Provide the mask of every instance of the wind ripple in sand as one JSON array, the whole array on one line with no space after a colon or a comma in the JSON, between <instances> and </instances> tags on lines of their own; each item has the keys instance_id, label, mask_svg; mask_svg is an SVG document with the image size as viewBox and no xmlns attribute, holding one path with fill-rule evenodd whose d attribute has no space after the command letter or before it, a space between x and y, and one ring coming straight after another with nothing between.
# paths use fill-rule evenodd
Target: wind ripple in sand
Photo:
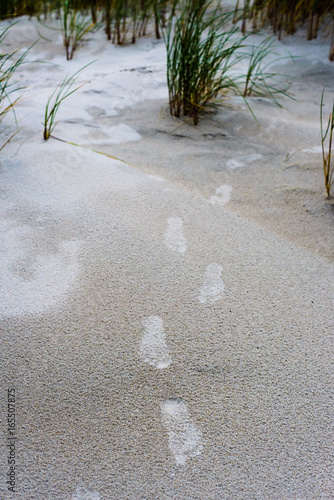
<instances>
[{"instance_id":1,"label":"wind ripple in sand","mask_svg":"<svg viewBox=\"0 0 334 500\"><path fill-rule=\"evenodd\" d=\"M168 222L168 227L165 234L164 239L166 245L171 251L175 252L184 253L187 247L186 244L186 239L183 234L183 223L182 218L176 217L174 218L169 218L167 222Z\"/></svg>"},{"instance_id":2,"label":"wind ripple in sand","mask_svg":"<svg viewBox=\"0 0 334 500\"><path fill-rule=\"evenodd\" d=\"M200 454L203 448L202 441L202 434L196 427L190 418L186 404L178 399L168 399L161 404L161 410L163 423L167 429L169 437L169 447L175 458L176 463L183 465L185 464L188 458L196 456Z\"/></svg>"},{"instance_id":3,"label":"wind ripple in sand","mask_svg":"<svg viewBox=\"0 0 334 500\"><path fill-rule=\"evenodd\" d=\"M158 369L162 369L166 368L170 365L171 361L168 348L166 344L166 339L164 331L162 319L157 316L150 316L143 321L143 325L145 329L143 337L141 341L140 350L142 360Z\"/></svg>"},{"instance_id":4,"label":"wind ripple in sand","mask_svg":"<svg viewBox=\"0 0 334 500\"><path fill-rule=\"evenodd\" d=\"M215 204L225 205L230 201L231 197L231 193L233 189L231 186L227 185L222 185L216 189L215 195L210 197L210 203Z\"/></svg>"},{"instance_id":5,"label":"wind ripple in sand","mask_svg":"<svg viewBox=\"0 0 334 500\"><path fill-rule=\"evenodd\" d=\"M224 285L222 280L221 275L223 269L221 265L215 264L210 264L206 269L204 277L204 281L203 285L200 290L199 301L201 303L213 303L221 298L224 291Z\"/></svg>"}]
</instances>

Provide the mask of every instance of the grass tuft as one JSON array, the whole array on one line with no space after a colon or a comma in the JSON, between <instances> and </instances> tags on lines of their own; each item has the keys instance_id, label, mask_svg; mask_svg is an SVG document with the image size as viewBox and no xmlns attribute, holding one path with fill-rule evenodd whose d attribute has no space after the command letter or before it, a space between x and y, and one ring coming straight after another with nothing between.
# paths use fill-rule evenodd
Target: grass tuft
<instances>
[{"instance_id":1,"label":"grass tuft","mask_svg":"<svg viewBox=\"0 0 334 500\"><path fill-rule=\"evenodd\" d=\"M245 80L243 94L244 97L256 96L269 98L273 102L279 107L283 107L282 106L276 97L283 95L292 99L292 97L288 92L287 86L282 86L281 78L287 75L278 74L268 70L269 66L278 61L290 58L293 60L293 56L289 54L290 55L279 57L268 63L263 62L271 54L277 55L273 50L273 46L275 43L275 38L268 36L260 44L251 47L251 53L245 54L245 58L248 59L248 66L246 74L243 76Z\"/></svg>"},{"instance_id":2,"label":"grass tuft","mask_svg":"<svg viewBox=\"0 0 334 500\"><path fill-rule=\"evenodd\" d=\"M192 118L195 125L199 122L199 115L209 103L228 91L240 94L235 80L230 76L229 72L235 65L239 59L237 51L244 43L244 37L236 36L238 30L235 26L227 27L227 23L231 17L231 13L224 13L219 6L213 7L212 0L181 0L178 10L176 1L172 10L170 22L166 30L162 31L167 50L167 78L169 93L169 101L170 111L173 116L179 117L181 113ZM176 12L176 20L173 22L173 17Z\"/></svg>"},{"instance_id":3,"label":"grass tuft","mask_svg":"<svg viewBox=\"0 0 334 500\"><path fill-rule=\"evenodd\" d=\"M80 88L85 84L82 84L77 87L73 89L73 85L74 85L80 72L92 63L89 63L71 76L67 76L61 83L52 93L49 97L45 108L44 121L44 127L43 138L46 142L49 139L52 133L58 122L56 122L56 116L60 106L63 101Z\"/></svg>"},{"instance_id":4,"label":"grass tuft","mask_svg":"<svg viewBox=\"0 0 334 500\"><path fill-rule=\"evenodd\" d=\"M61 29L63 36L63 41L66 52L66 56L67 60L72 60L75 51L78 47L80 43L89 32L95 27L95 23L90 20L87 20L79 11L74 8L74 2L70 0L63 0L60 18Z\"/></svg>"},{"instance_id":5,"label":"grass tuft","mask_svg":"<svg viewBox=\"0 0 334 500\"><path fill-rule=\"evenodd\" d=\"M162 31L167 51L167 80L169 92L169 104L171 116L179 117L183 114L193 119L194 124L198 123L200 114L207 105L221 102L228 93L243 97L248 108L255 117L249 104L247 98L253 95L268 98L277 105L281 107L277 97L282 96L291 97L279 80L279 75L268 70L269 63L265 64L264 60L271 53L275 40L272 36L267 38L258 46L251 46L251 52L247 42L249 34L242 35L234 22L235 12L225 12L210 0L181 0L179 4L175 2L170 17L168 28ZM237 75L236 64L246 59L248 60L246 74ZM276 61L284 58L277 57Z\"/></svg>"},{"instance_id":6,"label":"grass tuft","mask_svg":"<svg viewBox=\"0 0 334 500\"><path fill-rule=\"evenodd\" d=\"M245 33L247 19L252 19L253 29L258 25L270 24L274 34L277 34L279 41L286 35L292 35L297 31L298 27L307 23L307 39L310 40L317 38L321 22L325 27L328 22L333 26L334 8L334 0L244 0L244 8L241 15L242 21L242 29ZM329 56L330 60L334 60L333 49L333 38ZM239 6L239 0L236 5Z\"/></svg>"},{"instance_id":7,"label":"grass tuft","mask_svg":"<svg viewBox=\"0 0 334 500\"><path fill-rule=\"evenodd\" d=\"M331 187L333 183L333 176L334 166L332 162L332 145L334 125L334 100L332 107L327 123L326 129L324 131L323 123L324 89L321 96L320 113L321 138L322 152L323 166L325 181L325 186L328 198L330 195ZM328 137L328 144L326 148L326 141Z\"/></svg>"},{"instance_id":8,"label":"grass tuft","mask_svg":"<svg viewBox=\"0 0 334 500\"><path fill-rule=\"evenodd\" d=\"M20 98L17 97L12 100L12 95L21 90L23 87L19 85L19 80L13 80L13 77L19 67L23 62L31 48L28 48L19 58L15 59L15 56L19 50L9 53L0 53L0 121L9 111L13 111L16 122L16 117L14 107L18 102ZM2 44L13 24L0 32L0 48Z\"/></svg>"}]
</instances>

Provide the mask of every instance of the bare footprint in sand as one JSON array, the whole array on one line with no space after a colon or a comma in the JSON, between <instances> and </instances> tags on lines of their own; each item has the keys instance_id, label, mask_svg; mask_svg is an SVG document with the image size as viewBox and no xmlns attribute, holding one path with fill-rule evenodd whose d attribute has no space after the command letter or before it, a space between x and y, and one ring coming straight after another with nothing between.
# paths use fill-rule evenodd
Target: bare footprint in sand
<instances>
[{"instance_id":1,"label":"bare footprint in sand","mask_svg":"<svg viewBox=\"0 0 334 500\"><path fill-rule=\"evenodd\" d=\"M71 498L71 500L100 500L100 496L98 492L93 490L89 488L89 489L83 486L81 486L77 488L75 492Z\"/></svg>"},{"instance_id":2,"label":"bare footprint in sand","mask_svg":"<svg viewBox=\"0 0 334 500\"><path fill-rule=\"evenodd\" d=\"M238 168L243 167L247 164L263 158L263 154L248 154L250 155L246 155L239 157L233 158L227 161L227 165L229 168L233 170Z\"/></svg>"},{"instance_id":3,"label":"bare footprint in sand","mask_svg":"<svg viewBox=\"0 0 334 500\"><path fill-rule=\"evenodd\" d=\"M0 260L0 273L2 280L0 286L1 301L0 306L0 314L10 315L12 316L30 313L39 313L50 307L54 306L64 298L75 281L79 271L78 257L79 253L79 242L72 240L58 242L57 248L47 253L39 252L38 240L35 244L33 230L29 227L5 226L0 243L0 252L3 256Z\"/></svg>"},{"instance_id":4,"label":"bare footprint in sand","mask_svg":"<svg viewBox=\"0 0 334 500\"><path fill-rule=\"evenodd\" d=\"M175 460L177 464L184 465L189 458L199 455L201 452L203 447L202 440L202 435L190 418L186 404L180 400L171 398L161 403L162 420L168 432L169 440L169 447L174 456Z\"/></svg>"},{"instance_id":5,"label":"bare footprint in sand","mask_svg":"<svg viewBox=\"0 0 334 500\"><path fill-rule=\"evenodd\" d=\"M170 250L174 252L184 253L187 247L186 244L186 239L183 234L183 222L181 218L176 217L174 218L169 218L167 222L168 222L168 227L165 233L164 240L167 247Z\"/></svg>"},{"instance_id":6,"label":"bare footprint in sand","mask_svg":"<svg viewBox=\"0 0 334 500\"><path fill-rule=\"evenodd\" d=\"M199 301L201 303L213 303L221 298L224 291L224 285L222 280L221 275L223 269L221 265L215 264L210 264L206 269L204 277L204 281L203 285L200 290Z\"/></svg>"},{"instance_id":7,"label":"bare footprint in sand","mask_svg":"<svg viewBox=\"0 0 334 500\"><path fill-rule=\"evenodd\" d=\"M163 323L161 318L157 316L150 316L143 321L143 325L145 329L143 337L140 346L140 353L143 361L159 369L167 368L170 364L171 360L166 342L166 338L163 326Z\"/></svg>"},{"instance_id":8,"label":"bare footprint in sand","mask_svg":"<svg viewBox=\"0 0 334 500\"><path fill-rule=\"evenodd\" d=\"M215 195L210 197L210 203L215 204L225 205L230 201L231 197L231 193L233 189L231 186L227 185L222 185L216 189Z\"/></svg>"}]
</instances>

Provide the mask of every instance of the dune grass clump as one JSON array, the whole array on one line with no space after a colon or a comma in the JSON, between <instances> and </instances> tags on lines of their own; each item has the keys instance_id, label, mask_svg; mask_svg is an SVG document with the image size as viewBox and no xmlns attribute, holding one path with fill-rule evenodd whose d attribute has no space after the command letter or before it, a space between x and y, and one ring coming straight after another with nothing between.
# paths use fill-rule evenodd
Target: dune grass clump
<instances>
[{"instance_id":1,"label":"dune grass clump","mask_svg":"<svg viewBox=\"0 0 334 500\"><path fill-rule=\"evenodd\" d=\"M40 17L43 14L46 19L53 11L59 13L65 0L49 0L45 1L39 0L1 0L0 5L0 18L16 17L24 15ZM90 10L92 18L96 19L97 11L105 1L93 0L71 0L72 8L78 11L88 11Z\"/></svg>"},{"instance_id":2,"label":"dune grass clump","mask_svg":"<svg viewBox=\"0 0 334 500\"><path fill-rule=\"evenodd\" d=\"M277 105L281 106L278 100L279 96L291 97L278 78L285 75L279 75L269 70L269 63L265 63L266 56L273 53L273 46L275 39L271 37L265 39L258 45L253 46L249 44L249 35L242 35L232 19L233 13L224 11L210 0L182 0L174 5L167 29L162 30L167 51L167 79L169 94L169 102L170 112L172 116L178 117L182 114L193 119L194 124L198 123L200 115L209 104L219 104L229 93L243 97L250 111L252 112L247 98L253 96L268 98ZM237 68L238 63L246 60L247 66L246 74L239 74ZM275 58L276 61L286 56Z\"/></svg>"},{"instance_id":3,"label":"dune grass clump","mask_svg":"<svg viewBox=\"0 0 334 500\"><path fill-rule=\"evenodd\" d=\"M89 19L89 20L78 11L75 7L75 2L68 0L63 0L60 12L60 22L63 38L63 42L66 52L66 59L70 61L73 57L75 51L80 43L89 32L94 28L95 24Z\"/></svg>"},{"instance_id":4,"label":"dune grass clump","mask_svg":"<svg viewBox=\"0 0 334 500\"><path fill-rule=\"evenodd\" d=\"M17 17L23 15L34 16L39 14L45 7L49 2L44 2L41 0L0 0L0 19L6 18Z\"/></svg>"},{"instance_id":5,"label":"dune grass clump","mask_svg":"<svg viewBox=\"0 0 334 500\"><path fill-rule=\"evenodd\" d=\"M12 111L17 126L17 123L15 109L15 105L19 102L20 98L16 93L23 89L23 88L20 84L18 79L15 79L15 74L25 59L30 49L29 47L20 57L16 58L17 50L13 52L9 53L2 52L2 44L13 24L4 29L0 30L0 122L8 112ZM0 152L9 143L14 136L18 133L19 129L18 129L0 146Z\"/></svg>"},{"instance_id":6,"label":"dune grass clump","mask_svg":"<svg viewBox=\"0 0 334 500\"><path fill-rule=\"evenodd\" d=\"M23 15L35 16L40 20L44 17L44 22L54 16L60 21L63 37L68 59L72 59L75 49L86 34L96 25L100 22L104 23L105 30L108 40L117 45L123 45L129 42L135 43L138 38L148 35L153 29L156 39L161 39L161 26L166 27L166 14L176 0L50 0L43 2L39 0L0 0L0 20Z\"/></svg>"},{"instance_id":7,"label":"dune grass clump","mask_svg":"<svg viewBox=\"0 0 334 500\"><path fill-rule=\"evenodd\" d=\"M170 113L174 116L178 117L182 114L193 119L194 124L198 123L200 113L208 104L227 91L239 92L236 81L230 76L229 72L234 66L238 60L237 49L241 47L244 41L244 37L236 36L237 28L233 26L226 29L230 15L225 13L219 7L213 7L211 0L181 0L179 7L175 3L172 11L171 20L176 13L176 19L170 22L167 29L163 31L164 39L167 50L167 78L169 93L169 101Z\"/></svg>"},{"instance_id":8,"label":"dune grass clump","mask_svg":"<svg viewBox=\"0 0 334 500\"><path fill-rule=\"evenodd\" d=\"M108 19L108 28L106 25L106 30L109 40L119 45L123 45L125 41L128 29L128 18L131 13L131 7L128 1L118 0L111 0L106 2L108 11L108 16L105 17Z\"/></svg>"},{"instance_id":9,"label":"dune grass clump","mask_svg":"<svg viewBox=\"0 0 334 500\"><path fill-rule=\"evenodd\" d=\"M118 45L123 45L130 41L135 44L137 38L148 35L149 27L154 27L154 32L157 39L161 39L160 24L165 25L165 14L173 0L51 0L44 2L37 0L16 0L10 1L2 0L0 4L0 19L23 15L36 16L39 20L43 17L45 21L54 17L59 20L68 59L73 58L73 53L80 42L91 29L100 22L104 23L107 39Z\"/></svg>"},{"instance_id":10,"label":"dune grass clump","mask_svg":"<svg viewBox=\"0 0 334 500\"><path fill-rule=\"evenodd\" d=\"M250 53L246 54L245 57L248 61L247 73L244 76L245 80L243 93L243 97L257 96L258 97L267 97L278 106L282 107L277 98L278 97L283 95L287 97L292 98L288 91L287 87L282 86L281 77L284 76L271 71L268 69L273 63L283 59L289 58L293 59L291 55L279 57L266 64L265 59L270 55L276 55L274 49L275 39L271 36L266 38L258 45L252 46Z\"/></svg>"},{"instance_id":11,"label":"dune grass clump","mask_svg":"<svg viewBox=\"0 0 334 500\"><path fill-rule=\"evenodd\" d=\"M58 27L53 27L46 23L46 21L43 22L39 19L42 24L48 28L62 33L63 43L66 53L66 59L69 60L73 59L74 53L85 38L87 34L93 30L96 25L96 10L92 7L92 17L90 17L86 11L81 9L83 6L83 2L79 2L75 0L60 0L58 3L53 2L44 10L44 18L47 19L48 15L52 13L50 10L52 6L55 7L55 18L59 23Z\"/></svg>"},{"instance_id":12,"label":"dune grass clump","mask_svg":"<svg viewBox=\"0 0 334 500\"><path fill-rule=\"evenodd\" d=\"M86 65L71 76L66 76L59 86L53 91L49 97L45 108L44 119L43 125L44 125L43 139L46 141L50 138L52 133L58 122L56 122L56 117L60 106L62 102L84 85L84 83L73 89L73 85L74 85L80 72L89 65Z\"/></svg>"},{"instance_id":13,"label":"dune grass clump","mask_svg":"<svg viewBox=\"0 0 334 500\"><path fill-rule=\"evenodd\" d=\"M334 11L332 14L332 27L331 42L329 54L329 59L330 61L334 61Z\"/></svg>"},{"instance_id":14,"label":"dune grass clump","mask_svg":"<svg viewBox=\"0 0 334 500\"><path fill-rule=\"evenodd\" d=\"M24 88L19 83L18 79L13 78L19 67L23 62L27 55L30 49L27 49L20 57L16 58L15 57L19 50L9 53L0 52L0 121L9 111L13 111L15 118L15 112L14 107L19 100L19 98L16 93ZM0 51L4 40L13 25L11 25L1 31L0 32ZM13 101L12 99L12 95L14 95Z\"/></svg>"},{"instance_id":15,"label":"dune grass clump","mask_svg":"<svg viewBox=\"0 0 334 500\"><path fill-rule=\"evenodd\" d=\"M324 90L321 97L320 112L321 140L322 150L323 167L325 180L325 186L328 198L330 195L331 187L333 183L333 177L334 165L332 161L333 129L334 131L334 100L332 107L327 123L326 130L323 126L323 122ZM328 144L326 148L326 140Z\"/></svg>"},{"instance_id":16,"label":"dune grass clump","mask_svg":"<svg viewBox=\"0 0 334 500\"><path fill-rule=\"evenodd\" d=\"M244 6L242 10L239 10L239 0L236 6L235 19L242 18L242 24L241 29L244 34L246 30L246 22L249 18L252 22L252 29L256 28L260 25L268 23L272 26L273 33L277 35L280 41L284 35L293 35L301 24L307 23L307 39L310 40L317 38L320 24L328 21L333 23L334 9L334 0L244 0ZM334 33L329 55L330 60L334 60Z\"/></svg>"},{"instance_id":17,"label":"dune grass clump","mask_svg":"<svg viewBox=\"0 0 334 500\"><path fill-rule=\"evenodd\" d=\"M161 39L160 22L165 25L165 14L168 8L170 0L105 0L104 7L105 31L109 40L118 45L124 45L129 38L131 43L135 43L137 38L145 36L147 33L149 21L154 21L154 31L157 39Z\"/></svg>"}]
</instances>

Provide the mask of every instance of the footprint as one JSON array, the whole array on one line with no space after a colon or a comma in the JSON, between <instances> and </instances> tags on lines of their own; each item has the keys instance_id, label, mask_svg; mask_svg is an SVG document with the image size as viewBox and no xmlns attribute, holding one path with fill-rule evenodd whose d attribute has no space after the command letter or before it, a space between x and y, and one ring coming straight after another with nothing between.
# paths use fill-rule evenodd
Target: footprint
<instances>
[{"instance_id":1,"label":"footprint","mask_svg":"<svg viewBox=\"0 0 334 500\"><path fill-rule=\"evenodd\" d=\"M200 454L203 448L202 439L202 434L196 427L190 418L186 404L179 399L168 399L161 404L162 419L163 423L167 429L169 437L169 447L175 458L176 464L184 465L188 458L196 456Z\"/></svg>"},{"instance_id":2,"label":"footprint","mask_svg":"<svg viewBox=\"0 0 334 500\"><path fill-rule=\"evenodd\" d=\"M245 164L242 160L241 158L234 158L227 161L227 166L232 169L240 168L245 166Z\"/></svg>"},{"instance_id":3,"label":"footprint","mask_svg":"<svg viewBox=\"0 0 334 500\"><path fill-rule=\"evenodd\" d=\"M108 127L102 127L100 124L99 129L94 130L90 130L88 134L84 135L84 138L88 140L93 144L97 145L110 144L116 144L130 142L134 142L138 141L142 137L133 129L125 124L119 124L119 125Z\"/></svg>"},{"instance_id":4,"label":"footprint","mask_svg":"<svg viewBox=\"0 0 334 500\"><path fill-rule=\"evenodd\" d=\"M71 500L100 500L100 496L98 492L91 489L89 488L88 490L85 486L81 486L77 488L75 492L71 498Z\"/></svg>"},{"instance_id":5,"label":"footprint","mask_svg":"<svg viewBox=\"0 0 334 500\"><path fill-rule=\"evenodd\" d=\"M231 159L227 161L227 166L232 169L240 168L245 166L245 164L250 163L254 161L259 160L263 158L263 154L248 154L250 155L245 155L240 157L234 158Z\"/></svg>"},{"instance_id":6,"label":"footprint","mask_svg":"<svg viewBox=\"0 0 334 500\"><path fill-rule=\"evenodd\" d=\"M227 185L223 185L216 189L215 195L210 197L210 203L215 204L217 203L221 205L225 205L230 201L231 197L231 193L233 189L231 186Z\"/></svg>"},{"instance_id":7,"label":"footprint","mask_svg":"<svg viewBox=\"0 0 334 500\"><path fill-rule=\"evenodd\" d=\"M0 273L2 280L0 286L0 294L2 298L0 305L0 314L13 316L30 313L39 313L55 305L64 298L77 278L79 271L78 257L79 253L79 242L72 240L63 241L59 242L57 248L47 253L39 253L39 248L31 228L25 226L21 227L5 227L0 242L0 252L3 256L0 260Z\"/></svg>"},{"instance_id":8,"label":"footprint","mask_svg":"<svg viewBox=\"0 0 334 500\"><path fill-rule=\"evenodd\" d=\"M306 149L302 150L302 152L309 153L311 153L318 154L322 152L322 146L320 145L321 146L316 146Z\"/></svg>"},{"instance_id":9,"label":"footprint","mask_svg":"<svg viewBox=\"0 0 334 500\"><path fill-rule=\"evenodd\" d=\"M206 269L204 277L204 281L203 285L200 290L199 301L201 303L213 303L221 298L224 291L224 286L223 282L221 278L221 274L223 269L221 265L215 264L210 264Z\"/></svg>"},{"instance_id":10,"label":"footprint","mask_svg":"<svg viewBox=\"0 0 334 500\"><path fill-rule=\"evenodd\" d=\"M141 357L143 361L159 369L167 368L170 365L171 361L168 348L166 344L166 339L164 331L162 319L157 316L150 316L143 321L143 325L145 329L144 335L141 342L140 349Z\"/></svg>"},{"instance_id":11,"label":"footprint","mask_svg":"<svg viewBox=\"0 0 334 500\"><path fill-rule=\"evenodd\" d=\"M183 229L183 222L181 218L177 217L173 218L169 218L167 222L168 222L168 227L165 233L164 240L166 245L171 251L175 252L184 253L186 250L186 239L183 234L182 227Z\"/></svg>"}]
</instances>

